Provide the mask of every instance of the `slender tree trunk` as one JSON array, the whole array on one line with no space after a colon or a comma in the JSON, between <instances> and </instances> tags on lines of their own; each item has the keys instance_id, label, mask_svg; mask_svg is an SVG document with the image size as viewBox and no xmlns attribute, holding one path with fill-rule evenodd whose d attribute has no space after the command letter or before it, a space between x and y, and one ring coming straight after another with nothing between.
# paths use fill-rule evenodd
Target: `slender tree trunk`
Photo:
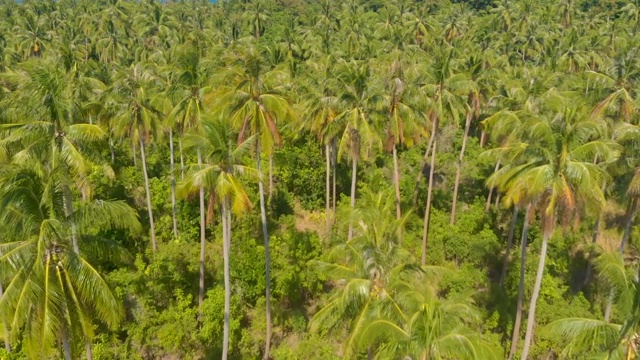
<instances>
[{"instance_id":1,"label":"slender tree trunk","mask_svg":"<svg viewBox=\"0 0 640 360\"><path fill-rule=\"evenodd\" d=\"M352 170L351 193L351 201L350 199L351 210L355 209L356 184L357 178L357 167L358 157L355 153L352 160ZM352 240L353 234L353 223L350 219L349 225L348 236L348 241Z\"/></svg>"},{"instance_id":2,"label":"slender tree trunk","mask_svg":"<svg viewBox=\"0 0 640 360\"><path fill-rule=\"evenodd\" d=\"M270 155L269 156L269 194L268 198L269 204L271 201L271 197L272 199L274 189L273 170L273 154L272 154Z\"/></svg>"},{"instance_id":3,"label":"slender tree trunk","mask_svg":"<svg viewBox=\"0 0 640 360\"><path fill-rule=\"evenodd\" d=\"M66 327L65 325L65 329L62 330L61 339L63 351L64 356L65 360L72 360L72 354Z\"/></svg>"},{"instance_id":4,"label":"slender tree trunk","mask_svg":"<svg viewBox=\"0 0 640 360\"><path fill-rule=\"evenodd\" d=\"M401 204L400 187L399 170L398 161L397 148L394 143L393 150L394 172L394 183L395 187L396 205L396 213L397 219L400 219L402 215L401 210Z\"/></svg>"},{"instance_id":5,"label":"slender tree trunk","mask_svg":"<svg viewBox=\"0 0 640 360\"><path fill-rule=\"evenodd\" d=\"M518 343L520 336L520 331L523 309L523 303L525 283L526 257L527 249L528 231L530 226L530 222L533 215L533 207L529 204L525 213L525 217L523 225L521 240L520 274L518 292L516 315L514 323L510 352L509 353L508 360L512 360L516 355Z\"/></svg>"},{"instance_id":6,"label":"slender tree trunk","mask_svg":"<svg viewBox=\"0 0 640 360\"><path fill-rule=\"evenodd\" d=\"M326 169L326 189L325 194L326 216L326 229L327 237L331 232L331 214L330 210L331 196L331 188L330 190L331 184L331 159L330 142L325 145Z\"/></svg>"},{"instance_id":7,"label":"slender tree trunk","mask_svg":"<svg viewBox=\"0 0 640 360\"><path fill-rule=\"evenodd\" d=\"M430 214L432 197L433 184L434 174L436 155L436 148L437 142L435 139L433 142L433 149L431 154L431 158L429 178L428 191L425 212L423 229L422 250L421 264L422 266L426 265L427 242L430 218Z\"/></svg>"},{"instance_id":8,"label":"slender tree trunk","mask_svg":"<svg viewBox=\"0 0 640 360\"><path fill-rule=\"evenodd\" d=\"M6 318L4 312L0 311L0 321L2 325L3 336L5 349L7 353L11 353L10 334L6 321ZM2 283L0 283L0 299L2 299L3 294L3 290Z\"/></svg>"},{"instance_id":9,"label":"slender tree trunk","mask_svg":"<svg viewBox=\"0 0 640 360\"><path fill-rule=\"evenodd\" d=\"M110 130L109 137L109 143L111 159L111 163L114 164L115 164L115 153L113 137L113 130Z\"/></svg>"},{"instance_id":10,"label":"slender tree trunk","mask_svg":"<svg viewBox=\"0 0 640 360\"><path fill-rule=\"evenodd\" d=\"M624 256L624 252L629 238L633 220L635 216L637 205L637 201L634 197L630 203L628 211L627 218L625 223L625 227L619 248L619 252L621 256ZM615 294L611 289L605 310L604 316L604 320L607 324L610 319L613 302Z\"/></svg>"},{"instance_id":11,"label":"slender tree trunk","mask_svg":"<svg viewBox=\"0 0 640 360\"><path fill-rule=\"evenodd\" d=\"M471 121L473 116L473 112L471 110L467 113L461 148L458 160L456 164L456 173L454 185L453 200L451 213L450 218L450 225L455 223L457 203L459 185L461 174L461 168L464 157L465 150L468 139Z\"/></svg>"},{"instance_id":12,"label":"slender tree trunk","mask_svg":"<svg viewBox=\"0 0 640 360\"><path fill-rule=\"evenodd\" d=\"M199 271L199 277L198 318L202 322L203 306L205 291L205 264L206 242L206 236L205 201L204 187L199 187L199 199L200 221L200 248ZM198 165L202 165L202 157L201 152L198 148Z\"/></svg>"},{"instance_id":13,"label":"slender tree trunk","mask_svg":"<svg viewBox=\"0 0 640 360\"><path fill-rule=\"evenodd\" d=\"M87 360L93 360L93 356L91 342L87 340L85 343L85 350L87 358Z\"/></svg>"},{"instance_id":14,"label":"slender tree trunk","mask_svg":"<svg viewBox=\"0 0 640 360\"><path fill-rule=\"evenodd\" d=\"M582 285L583 287L589 284L591 280L593 267L594 254L592 252L589 256L585 273L585 277L584 281ZM596 244L599 236L600 226L602 216L599 214L595 222L591 240L592 244ZM604 194L606 187L606 182L602 186L601 190Z\"/></svg>"},{"instance_id":15,"label":"slender tree trunk","mask_svg":"<svg viewBox=\"0 0 640 360\"><path fill-rule=\"evenodd\" d=\"M173 233L174 237L177 238L179 234L178 235L177 218L176 184L175 173L175 159L173 135L173 131L170 127L169 130L170 156L170 168L171 190L172 213Z\"/></svg>"},{"instance_id":16,"label":"slender tree trunk","mask_svg":"<svg viewBox=\"0 0 640 360\"><path fill-rule=\"evenodd\" d=\"M333 217L332 222L335 222L336 207L337 193L336 177L337 167L337 149L336 140L334 137L332 147L332 159L333 163L332 165L333 169L332 176L332 180L333 184L332 185L333 189L332 190L333 194L332 205L332 213Z\"/></svg>"},{"instance_id":17,"label":"slender tree trunk","mask_svg":"<svg viewBox=\"0 0 640 360\"><path fill-rule=\"evenodd\" d=\"M491 187L489 190L489 195L488 193L487 200L485 206L485 212L486 212L490 209L492 197L494 189L494 187ZM494 169L494 173L498 171L500 167L500 161L498 161Z\"/></svg>"},{"instance_id":18,"label":"slender tree trunk","mask_svg":"<svg viewBox=\"0 0 640 360\"><path fill-rule=\"evenodd\" d=\"M222 216L223 238L224 285L225 292L224 301L223 349L222 352L222 360L226 360L228 356L230 329L230 299L231 295L230 282L230 238L229 240L230 232L230 224L228 224L228 215L227 217L228 208L227 199L223 199L222 204Z\"/></svg>"},{"instance_id":19,"label":"slender tree trunk","mask_svg":"<svg viewBox=\"0 0 640 360\"><path fill-rule=\"evenodd\" d=\"M541 284L545 265L548 241L552 231L546 231L543 235L543 239L535 282L533 291L528 312L527 328L525 336L525 341L521 357L521 360L527 360L530 347L532 342L535 322L535 313L538 299L540 292Z\"/></svg>"},{"instance_id":20,"label":"slender tree trunk","mask_svg":"<svg viewBox=\"0 0 640 360\"><path fill-rule=\"evenodd\" d=\"M269 238L267 226L266 210L265 206L263 182L261 178L258 183L259 187L260 206L261 212L261 217L265 251L265 288L266 310L266 339L264 357L265 360L269 359L272 327L271 318L270 278L270 259ZM257 170L261 175L261 164L260 160L261 156L260 142L258 139L256 146Z\"/></svg>"},{"instance_id":21,"label":"slender tree trunk","mask_svg":"<svg viewBox=\"0 0 640 360\"><path fill-rule=\"evenodd\" d=\"M484 129L481 130L480 143L480 148L483 148L486 140L486 133Z\"/></svg>"},{"instance_id":22,"label":"slender tree trunk","mask_svg":"<svg viewBox=\"0 0 640 360\"><path fill-rule=\"evenodd\" d=\"M134 167L137 167L137 157L136 146L135 141L132 141L132 145L133 163Z\"/></svg>"},{"instance_id":23,"label":"slender tree trunk","mask_svg":"<svg viewBox=\"0 0 640 360\"><path fill-rule=\"evenodd\" d=\"M414 188L413 201L413 207L415 208L417 205L419 187L427 161L428 160L430 151L433 146L433 144L435 137L435 132L432 132L424 155L422 159L416 179L416 184Z\"/></svg>"},{"instance_id":24,"label":"slender tree trunk","mask_svg":"<svg viewBox=\"0 0 640 360\"><path fill-rule=\"evenodd\" d=\"M499 282L500 286L502 286L506 275L509 263L510 254L512 247L515 228L517 222L518 212L518 208L514 204L513 209L513 213L512 218L509 229L507 243L506 251L503 263L503 266Z\"/></svg>"},{"instance_id":25,"label":"slender tree trunk","mask_svg":"<svg viewBox=\"0 0 640 360\"><path fill-rule=\"evenodd\" d=\"M63 186L64 206L64 210L66 218L71 217L74 211L73 208L73 197L70 188L66 185ZM77 231L75 223L71 221L71 237L73 250L76 255L80 253L78 241L77 236Z\"/></svg>"},{"instance_id":26,"label":"slender tree trunk","mask_svg":"<svg viewBox=\"0 0 640 360\"><path fill-rule=\"evenodd\" d=\"M179 148L180 164L181 176L181 180L184 180L185 174L184 156L182 146L181 136L178 136L178 144Z\"/></svg>"},{"instance_id":27,"label":"slender tree trunk","mask_svg":"<svg viewBox=\"0 0 640 360\"><path fill-rule=\"evenodd\" d=\"M157 251L157 247L155 229L151 199L150 193L150 189L149 180L146 163L146 156L144 143L142 137L140 137L140 149L144 179L145 183L146 199L148 210L150 226L151 237L152 243L152 249L154 253Z\"/></svg>"}]
</instances>

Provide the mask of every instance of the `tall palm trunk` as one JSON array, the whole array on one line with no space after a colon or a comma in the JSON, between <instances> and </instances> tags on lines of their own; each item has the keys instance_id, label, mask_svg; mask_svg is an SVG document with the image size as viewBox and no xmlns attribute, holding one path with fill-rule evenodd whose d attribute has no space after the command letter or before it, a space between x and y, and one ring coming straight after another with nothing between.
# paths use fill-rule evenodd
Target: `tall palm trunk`
<instances>
[{"instance_id":1,"label":"tall palm trunk","mask_svg":"<svg viewBox=\"0 0 640 360\"><path fill-rule=\"evenodd\" d=\"M332 175L332 183L333 181L332 187L333 187L332 191L333 195L332 202L332 213L333 217L332 222L335 222L336 207L337 191L336 179L337 165L337 141L334 137L332 147L332 166L333 170Z\"/></svg>"},{"instance_id":2,"label":"tall palm trunk","mask_svg":"<svg viewBox=\"0 0 640 360\"><path fill-rule=\"evenodd\" d=\"M85 349L87 360L93 360L93 355L91 346L91 342L87 340L85 343Z\"/></svg>"},{"instance_id":3,"label":"tall palm trunk","mask_svg":"<svg viewBox=\"0 0 640 360\"><path fill-rule=\"evenodd\" d=\"M594 255L590 254L585 273L585 277L582 286L588 285L591 280L592 275ZM593 230L591 242L595 245L599 236L601 220L602 218L602 214L599 214L594 224L594 228ZM604 194L606 187L606 182L602 186L601 190Z\"/></svg>"},{"instance_id":4,"label":"tall palm trunk","mask_svg":"<svg viewBox=\"0 0 640 360\"><path fill-rule=\"evenodd\" d=\"M433 146L433 142L435 138L435 134L436 133L432 132L424 155L421 161L418 173L416 179L416 183L414 188L413 201L413 206L416 207L418 198L419 187L427 161L429 157L430 151Z\"/></svg>"},{"instance_id":5,"label":"tall palm trunk","mask_svg":"<svg viewBox=\"0 0 640 360\"><path fill-rule=\"evenodd\" d=\"M172 128L169 128L170 157L170 168L171 190L172 214L173 234L176 239L178 237L177 218L176 184L175 173L175 156L174 149L173 132Z\"/></svg>"},{"instance_id":6,"label":"tall palm trunk","mask_svg":"<svg viewBox=\"0 0 640 360\"><path fill-rule=\"evenodd\" d=\"M65 327L62 331L61 339L63 351L63 353L65 360L72 360L72 355L71 348L67 331L66 326Z\"/></svg>"},{"instance_id":7,"label":"tall palm trunk","mask_svg":"<svg viewBox=\"0 0 640 360\"><path fill-rule=\"evenodd\" d=\"M544 232L542 246L540 252L540 257L533 291L530 303L525 337L525 341L521 357L521 360L526 360L528 357L528 353L532 342L535 322L535 314L538 298L540 293L541 283L544 272L548 241L552 233L552 229Z\"/></svg>"},{"instance_id":8,"label":"tall palm trunk","mask_svg":"<svg viewBox=\"0 0 640 360\"><path fill-rule=\"evenodd\" d=\"M71 191L68 185L64 185L63 188L64 203L64 207L65 217L71 217L74 211L73 206L73 199ZM73 250L75 254L80 254L79 248L79 244L78 244L76 227L74 222L71 222L71 237Z\"/></svg>"},{"instance_id":9,"label":"tall palm trunk","mask_svg":"<svg viewBox=\"0 0 640 360\"><path fill-rule=\"evenodd\" d=\"M223 337L223 341L222 360L226 360L228 356L230 329L230 299L231 295L230 282L230 228L228 212L229 212L227 201L227 199L223 199L222 204L222 216L223 240L224 284L225 293L224 298L224 314Z\"/></svg>"},{"instance_id":10,"label":"tall palm trunk","mask_svg":"<svg viewBox=\"0 0 640 360\"><path fill-rule=\"evenodd\" d=\"M514 204L512 218L509 229L505 257L503 262L503 266L499 282L499 285L502 286L506 275L509 263L510 254L513 243L513 239L518 215L518 208Z\"/></svg>"},{"instance_id":11,"label":"tall palm trunk","mask_svg":"<svg viewBox=\"0 0 640 360\"><path fill-rule=\"evenodd\" d=\"M148 210L150 226L151 237L152 243L152 249L154 253L157 251L157 247L155 229L151 199L150 192L149 180L146 163L146 156L144 142L141 135L139 140L142 165L143 172L145 184L146 199ZM140 134L144 133L141 130Z\"/></svg>"},{"instance_id":12,"label":"tall palm trunk","mask_svg":"<svg viewBox=\"0 0 640 360\"><path fill-rule=\"evenodd\" d=\"M274 189L273 170L273 154L270 154L269 157L269 192L268 201L271 202L271 197L272 199Z\"/></svg>"},{"instance_id":13,"label":"tall palm trunk","mask_svg":"<svg viewBox=\"0 0 640 360\"><path fill-rule=\"evenodd\" d=\"M520 273L518 292L517 305L511 344L508 360L512 360L514 358L517 351L518 342L520 337L520 331L523 309L523 303L525 283L526 258L528 234L531 218L533 215L533 208L531 204L529 204L525 213L525 217L523 227L521 239Z\"/></svg>"},{"instance_id":14,"label":"tall palm trunk","mask_svg":"<svg viewBox=\"0 0 640 360\"><path fill-rule=\"evenodd\" d=\"M261 215L265 252L265 287L266 309L266 334L264 359L269 359L269 355L272 329L271 316L270 280L270 261L269 238L267 226L266 210L264 196L264 188L262 178L258 181L259 191ZM256 146L257 170L261 175L261 153L260 142L258 139Z\"/></svg>"},{"instance_id":15,"label":"tall palm trunk","mask_svg":"<svg viewBox=\"0 0 640 360\"><path fill-rule=\"evenodd\" d=\"M0 311L0 321L2 325L3 336L5 349L7 353L11 353L10 334L9 329L8 329L4 312ZM1 282L0 284L0 299L2 298L3 294L3 288Z\"/></svg>"},{"instance_id":16,"label":"tall palm trunk","mask_svg":"<svg viewBox=\"0 0 640 360\"><path fill-rule=\"evenodd\" d=\"M205 233L206 229L205 211L204 188L200 186L199 191L199 199L200 221L200 247L199 270L199 279L198 318L200 322L202 320L203 306L205 290L205 261L206 239ZM198 165L202 165L202 155L199 148L197 153L198 159Z\"/></svg>"},{"instance_id":17,"label":"tall palm trunk","mask_svg":"<svg viewBox=\"0 0 640 360\"><path fill-rule=\"evenodd\" d=\"M355 209L356 184L357 178L357 171L358 155L354 153L352 161L352 173L351 190L351 194L350 205L352 210ZM351 220L349 223L348 237L348 241L352 240L353 234L353 223Z\"/></svg>"},{"instance_id":18,"label":"tall palm trunk","mask_svg":"<svg viewBox=\"0 0 640 360\"><path fill-rule=\"evenodd\" d=\"M466 145L467 144L471 121L473 117L473 113L470 109L468 113L467 113L461 148L458 160L456 164L456 173L454 185L453 200L451 213L450 218L450 224L454 224L455 222L457 202L458 193L461 174L461 168L464 156Z\"/></svg>"},{"instance_id":19,"label":"tall palm trunk","mask_svg":"<svg viewBox=\"0 0 640 360\"><path fill-rule=\"evenodd\" d=\"M326 168L326 185L325 196L326 218L326 231L328 237L331 231L331 211L330 213L331 191L330 189L331 185L331 158L330 143L326 143L325 146Z\"/></svg>"},{"instance_id":20,"label":"tall palm trunk","mask_svg":"<svg viewBox=\"0 0 640 360\"><path fill-rule=\"evenodd\" d=\"M422 250L421 265L426 265L426 260L427 244L429 225L430 219L430 215L432 196L434 174L436 154L436 148L437 142L434 138L433 147L431 155L431 159L430 168L428 190L425 212L423 228ZM434 132L434 137L436 135Z\"/></svg>"},{"instance_id":21,"label":"tall palm trunk","mask_svg":"<svg viewBox=\"0 0 640 360\"><path fill-rule=\"evenodd\" d=\"M490 209L492 197L494 191L494 187L491 187L488 194L487 199L485 206L485 212L486 212ZM498 160L494 169L494 173L498 171L500 167L500 160Z\"/></svg>"},{"instance_id":22,"label":"tall palm trunk","mask_svg":"<svg viewBox=\"0 0 640 360\"><path fill-rule=\"evenodd\" d=\"M625 227L619 248L619 252L621 256L625 256L624 255L625 248L629 238L632 225L635 215L637 207L637 199L633 198L630 203L628 208L626 221L625 223ZM610 290L609 296L605 310L604 317L604 321L608 323L609 322L614 298L615 295L613 290Z\"/></svg>"},{"instance_id":23,"label":"tall palm trunk","mask_svg":"<svg viewBox=\"0 0 640 360\"><path fill-rule=\"evenodd\" d=\"M178 136L178 144L179 148L180 164L181 176L181 180L184 180L185 174L184 156L182 146L181 136Z\"/></svg>"},{"instance_id":24,"label":"tall palm trunk","mask_svg":"<svg viewBox=\"0 0 640 360\"><path fill-rule=\"evenodd\" d=\"M111 163L114 164L115 164L115 153L113 137L113 128L109 133L109 143L111 159Z\"/></svg>"},{"instance_id":25,"label":"tall palm trunk","mask_svg":"<svg viewBox=\"0 0 640 360\"><path fill-rule=\"evenodd\" d=\"M402 215L401 212L401 203L400 188L399 169L398 162L397 147L394 142L393 150L394 172L394 183L395 187L396 205L396 213L397 219L400 219Z\"/></svg>"},{"instance_id":26,"label":"tall palm trunk","mask_svg":"<svg viewBox=\"0 0 640 360\"><path fill-rule=\"evenodd\" d=\"M132 140L132 149L133 161L134 167L137 167L137 154L135 141Z\"/></svg>"}]
</instances>

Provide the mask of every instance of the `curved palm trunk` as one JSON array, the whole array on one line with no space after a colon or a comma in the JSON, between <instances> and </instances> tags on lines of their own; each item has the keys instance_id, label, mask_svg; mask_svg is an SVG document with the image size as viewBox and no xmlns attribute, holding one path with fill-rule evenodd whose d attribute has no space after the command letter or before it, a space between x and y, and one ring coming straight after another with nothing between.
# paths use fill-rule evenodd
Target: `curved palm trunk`
<instances>
[{"instance_id":1,"label":"curved palm trunk","mask_svg":"<svg viewBox=\"0 0 640 360\"><path fill-rule=\"evenodd\" d=\"M462 144L458 160L456 164L456 175L454 185L453 200L451 213L450 218L450 224L454 224L455 222L459 185L461 174L461 166L463 161L466 145L468 140L468 136L471 122L473 115L471 110L467 113L465 125Z\"/></svg>"},{"instance_id":2,"label":"curved palm trunk","mask_svg":"<svg viewBox=\"0 0 640 360\"><path fill-rule=\"evenodd\" d=\"M206 239L205 233L206 229L205 216L205 211L204 188L200 186L199 193L200 226L200 247L199 270L199 277L198 320L201 321L202 319L203 306L205 290L205 261ZM198 158L198 165L202 165L202 157L201 152L199 149L197 154Z\"/></svg>"},{"instance_id":3,"label":"curved palm trunk","mask_svg":"<svg viewBox=\"0 0 640 360\"><path fill-rule=\"evenodd\" d=\"M266 310L266 334L264 359L269 359L269 355L272 329L271 318L270 280L270 261L269 238L267 226L266 210L265 206L263 182L261 178L258 183L259 187L261 217L265 251L265 288ZM260 142L258 139L256 146L257 170L261 175L261 153Z\"/></svg>"},{"instance_id":4,"label":"curved palm trunk","mask_svg":"<svg viewBox=\"0 0 640 360\"><path fill-rule=\"evenodd\" d=\"M528 353L532 342L535 322L535 313L538 299L540 292L542 277L543 277L547 250L548 240L551 235L552 231L551 229L543 234L543 239L535 282L529 308L527 323L527 328L525 336L525 341L521 357L521 360L526 360L528 357Z\"/></svg>"},{"instance_id":5,"label":"curved palm trunk","mask_svg":"<svg viewBox=\"0 0 640 360\"><path fill-rule=\"evenodd\" d=\"M494 187L491 187L488 194L487 199L485 206L485 212L486 212L490 209L492 197L494 189ZM500 167L500 161L498 161L494 169L494 173L498 171Z\"/></svg>"},{"instance_id":6,"label":"curved palm trunk","mask_svg":"<svg viewBox=\"0 0 640 360\"><path fill-rule=\"evenodd\" d=\"M433 151L432 149L430 168L428 189L427 200L425 211L423 230L422 249L421 265L423 266L426 265L426 261L427 243L429 226L431 205L432 198L433 182L435 165L436 153L436 147L437 143L434 138L433 145ZM435 132L434 135L435 138Z\"/></svg>"},{"instance_id":7,"label":"curved palm trunk","mask_svg":"<svg viewBox=\"0 0 640 360\"><path fill-rule=\"evenodd\" d=\"M177 220L176 193L175 164L175 160L173 136L173 131L170 127L169 130L170 156L170 168L171 190L172 214L173 234L176 239L178 236Z\"/></svg>"},{"instance_id":8,"label":"curved palm trunk","mask_svg":"<svg viewBox=\"0 0 640 360\"><path fill-rule=\"evenodd\" d=\"M519 282L517 304L516 314L512 336L511 346L508 358L508 360L512 360L514 357L517 351L518 342L520 337L520 331L523 308L523 302L525 283L526 258L528 234L533 209L531 205L529 204L525 213L525 217L523 227L521 239L520 275Z\"/></svg>"},{"instance_id":9,"label":"curved palm trunk","mask_svg":"<svg viewBox=\"0 0 640 360\"><path fill-rule=\"evenodd\" d=\"M518 215L518 208L514 205L513 209L513 213L508 234L507 244L506 251L501 274L499 282L499 285L502 286L506 275L509 263L509 259L512 246L513 242L514 233Z\"/></svg>"},{"instance_id":10,"label":"curved palm trunk","mask_svg":"<svg viewBox=\"0 0 640 360\"><path fill-rule=\"evenodd\" d=\"M357 169L358 155L354 154L352 162L352 171L351 192L351 196L350 205L352 210L355 209L356 184L357 178ZM352 240L353 234L353 223L351 220L349 224L348 237L348 241Z\"/></svg>"},{"instance_id":11,"label":"curved palm trunk","mask_svg":"<svg viewBox=\"0 0 640 360\"><path fill-rule=\"evenodd\" d=\"M154 253L157 251L157 247L155 229L151 199L150 195L150 191L149 180L146 163L146 156L144 142L141 136L139 141L140 145L140 149L144 179L145 183L146 200L147 204L149 217L151 237L152 243L152 249Z\"/></svg>"},{"instance_id":12,"label":"curved palm trunk","mask_svg":"<svg viewBox=\"0 0 640 360\"><path fill-rule=\"evenodd\" d=\"M228 212L229 212L227 201L225 198L222 202L222 215L223 241L224 281L224 287L225 291L224 300L224 312L223 343L222 360L226 360L228 357L230 326L230 296L231 298L230 282L230 228Z\"/></svg>"},{"instance_id":13,"label":"curved palm trunk","mask_svg":"<svg viewBox=\"0 0 640 360\"><path fill-rule=\"evenodd\" d=\"M394 172L394 183L395 187L396 205L396 213L397 219L400 219L402 215L401 210L401 202L399 178L399 170L398 161L397 148L394 142L393 150Z\"/></svg>"},{"instance_id":14,"label":"curved palm trunk","mask_svg":"<svg viewBox=\"0 0 640 360\"><path fill-rule=\"evenodd\" d=\"M331 211L330 213L331 191L330 189L331 185L331 159L330 142L325 145L326 169L326 185L325 196L326 218L326 229L327 237L331 232Z\"/></svg>"},{"instance_id":15,"label":"curved palm trunk","mask_svg":"<svg viewBox=\"0 0 640 360\"><path fill-rule=\"evenodd\" d=\"M625 248L629 238L632 224L635 216L637 205L637 200L635 198L631 200L628 211L627 218L625 223L625 227L619 248L619 252L622 257L624 254ZM604 315L604 321L608 323L610 319L614 296L615 296L613 289L609 295Z\"/></svg>"},{"instance_id":16,"label":"curved palm trunk","mask_svg":"<svg viewBox=\"0 0 640 360\"><path fill-rule=\"evenodd\" d=\"M417 206L418 195L420 182L422 178L424 169L428 160L431 148L433 147L433 143L435 138L435 134L436 133L432 132L424 155L422 159L416 179L416 183L414 188L413 201L413 207Z\"/></svg>"},{"instance_id":17,"label":"curved palm trunk","mask_svg":"<svg viewBox=\"0 0 640 360\"><path fill-rule=\"evenodd\" d=\"M9 329L8 329L4 312L0 312L0 321L2 325L3 336L4 340L4 344L6 352L9 353L11 352L10 335ZM2 298L3 294L3 288L1 282L0 284L0 299Z\"/></svg>"}]
</instances>

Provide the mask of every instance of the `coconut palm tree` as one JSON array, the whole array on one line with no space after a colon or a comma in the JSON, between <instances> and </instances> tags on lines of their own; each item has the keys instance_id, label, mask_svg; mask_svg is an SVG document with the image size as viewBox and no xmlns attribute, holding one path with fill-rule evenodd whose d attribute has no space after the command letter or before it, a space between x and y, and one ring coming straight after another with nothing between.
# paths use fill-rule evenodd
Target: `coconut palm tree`
<instances>
[{"instance_id":1,"label":"coconut palm tree","mask_svg":"<svg viewBox=\"0 0 640 360\"><path fill-rule=\"evenodd\" d=\"M44 358L49 356L57 343L61 343L65 359L72 359L84 343L88 358L92 359L90 341L94 335L93 318L97 319L114 329L123 318L124 312L120 302L114 296L99 272L90 262L91 256L107 259L123 258L125 254L115 243L98 235L95 230L117 228L139 232L141 226L134 210L122 201L84 201L69 217L66 213L64 203L66 195L61 184L67 181L65 165L49 166L34 160L20 165L4 165L0 170L2 180L0 218L7 225L3 229L2 236L6 241L0 244L0 268L8 281L3 295L0 299L0 312L7 315L13 335L21 334L23 341L22 346L28 356L34 358ZM78 239L79 253L74 250L73 238Z\"/></svg>"},{"instance_id":2,"label":"coconut palm tree","mask_svg":"<svg viewBox=\"0 0 640 360\"><path fill-rule=\"evenodd\" d=\"M405 261L409 259L409 254L399 246L398 234L402 232L408 213L399 220L394 217L395 203L392 193L375 193L366 192L356 209L344 209L344 221L339 225L343 227L357 224L352 239L340 242L331 249L326 261L319 261L314 264L319 271L338 284L336 288L322 309L315 314L310 323L310 330L314 332L322 329L337 331L346 323L348 332L343 343L342 353L345 359L351 359L358 353L359 340L371 317L375 316L377 309L386 308L394 317L401 316L401 310L396 304L392 290L389 286L395 277L420 270L416 267L409 266Z\"/></svg>"},{"instance_id":3,"label":"coconut palm tree","mask_svg":"<svg viewBox=\"0 0 640 360\"><path fill-rule=\"evenodd\" d=\"M194 151L201 154L202 161L197 164L190 165L187 177L181 185L184 192L200 192L202 188L208 193L210 214L212 216L214 204L220 206L222 223L223 243L225 304L223 350L222 359L227 359L229 346L230 312L230 305L231 291L229 265L230 264L231 224L232 213L238 216L251 209L251 204L241 179L243 175L257 177L259 173L255 169L242 165L243 158L250 152L252 143L257 137L253 136L236 145L236 137L232 127L226 120L205 120L185 136L185 149Z\"/></svg>"},{"instance_id":4,"label":"coconut palm tree","mask_svg":"<svg viewBox=\"0 0 640 360\"><path fill-rule=\"evenodd\" d=\"M376 345L375 359L396 359L399 355L415 359L498 359L497 353L487 342L482 340L476 329L481 322L479 311L468 301L445 299L438 297L437 282L423 275L403 279L392 284L397 304L402 310L400 321L383 317L371 321L366 327L360 340L360 346Z\"/></svg>"},{"instance_id":5,"label":"coconut palm tree","mask_svg":"<svg viewBox=\"0 0 640 360\"><path fill-rule=\"evenodd\" d=\"M367 63L342 60L336 70L336 77L338 81L341 110L330 125L328 131L331 136L339 136L338 158L348 155L352 159L351 208L355 209L356 197L356 187L358 162L361 158L365 159L370 156L374 149L380 146L380 139L377 133L374 121L375 112L380 105L382 98L372 79L371 68ZM353 239L353 224L350 224L348 232L348 240Z\"/></svg>"},{"instance_id":6,"label":"coconut palm tree","mask_svg":"<svg viewBox=\"0 0 640 360\"><path fill-rule=\"evenodd\" d=\"M142 63L137 63L127 68L121 69L111 91L105 110L112 119L116 136L122 136L127 135L132 141L134 146L138 142L145 185L145 190L151 236L152 250L157 251L157 244L147 167L146 146L153 138L158 138L160 128L159 117L161 113L152 103L155 79Z\"/></svg>"},{"instance_id":7,"label":"coconut palm tree","mask_svg":"<svg viewBox=\"0 0 640 360\"><path fill-rule=\"evenodd\" d=\"M590 117L582 111L583 107L573 94L560 94L555 91L551 91L544 97L545 107L550 115L534 118L525 123L525 129L520 140L522 145L511 147L502 154L511 158L520 158L521 162L502 168L497 176L502 179L499 186L505 194L505 201L510 204L519 202L524 193L540 210L541 226L543 237L537 273L529 308L526 336L521 358L526 360L532 342L536 308L546 259L547 244L559 220L561 224L565 225L579 214L580 209L595 210L604 203L604 196L601 190L601 184L606 175L602 168L593 163L593 157L597 155L605 159L611 160L617 156L615 144L602 138L605 126L603 122Z\"/></svg>"},{"instance_id":8,"label":"coconut palm tree","mask_svg":"<svg viewBox=\"0 0 640 360\"><path fill-rule=\"evenodd\" d=\"M175 72L175 84L169 91L175 99L175 105L168 117L169 126L170 144L173 145L173 126L177 128L179 136L189 129L197 128L206 110L204 102L206 95L211 89L208 83L210 79L207 72L206 62L202 58L201 50L194 44L187 44L177 56L176 63L170 66L170 71ZM201 244L200 255L199 305L201 318L202 306L204 300L205 250L206 241L205 236L205 192L202 188L199 192L200 220L200 240ZM200 163L203 155L196 151ZM175 158L172 149L171 159ZM174 220L175 218L175 207L174 209Z\"/></svg>"},{"instance_id":9,"label":"coconut palm tree","mask_svg":"<svg viewBox=\"0 0 640 360\"><path fill-rule=\"evenodd\" d=\"M254 49L250 48L243 53L231 59L231 68L228 74L229 80L235 87L223 89L224 93L220 96L216 105L225 116L229 116L230 120L238 130L238 142L243 142L249 135L256 136L255 149L257 171L261 173L261 156L262 150L271 157L275 146L281 145L282 138L278 128L278 122L285 122L293 117L293 111L287 98L282 95L288 84L287 74L279 69L267 70L261 56ZM268 359L270 346L272 325L271 321L270 260L269 240L264 193L263 179L258 180L262 227L264 241L266 262L265 277L266 288L265 292L266 302L267 332L264 358ZM271 184L270 193L274 189Z\"/></svg>"},{"instance_id":10,"label":"coconut palm tree","mask_svg":"<svg viewBox=\"0 0 640 360\"><path fill-rule=\"evenodd\" d=\"M568 318L557 320L546 326L545 331L550 334L569 341L561 354L562 358L572 358L591 355L595 358L610 359L633 359L639 355L638 342L640 335L640 285L636 271L625 267L622 256L618 252L608 253L604 252L597 258L595 266L600 279L617 294L615 299L620 311L619 323L611 323L604 320L585 318Z\"/></svg>"}]
</instances>

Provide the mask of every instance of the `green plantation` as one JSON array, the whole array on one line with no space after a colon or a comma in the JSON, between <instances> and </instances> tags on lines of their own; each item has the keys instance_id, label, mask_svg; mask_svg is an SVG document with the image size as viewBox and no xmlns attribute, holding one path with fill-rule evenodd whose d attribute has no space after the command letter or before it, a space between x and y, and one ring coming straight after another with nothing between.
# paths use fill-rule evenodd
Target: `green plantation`
<instances>
[{"instance_id":1,"label":"green plantation","mask_svg":"<svg viewBox=\"0 0 640 360\"><path fill-rule=\"evenodd\" d=\"M640 1L634 0L191 0L0 0L0 359L134 359L417 360L640 359L640 239L636 216L640 195Z\"/></svg>"}]
</instances>

